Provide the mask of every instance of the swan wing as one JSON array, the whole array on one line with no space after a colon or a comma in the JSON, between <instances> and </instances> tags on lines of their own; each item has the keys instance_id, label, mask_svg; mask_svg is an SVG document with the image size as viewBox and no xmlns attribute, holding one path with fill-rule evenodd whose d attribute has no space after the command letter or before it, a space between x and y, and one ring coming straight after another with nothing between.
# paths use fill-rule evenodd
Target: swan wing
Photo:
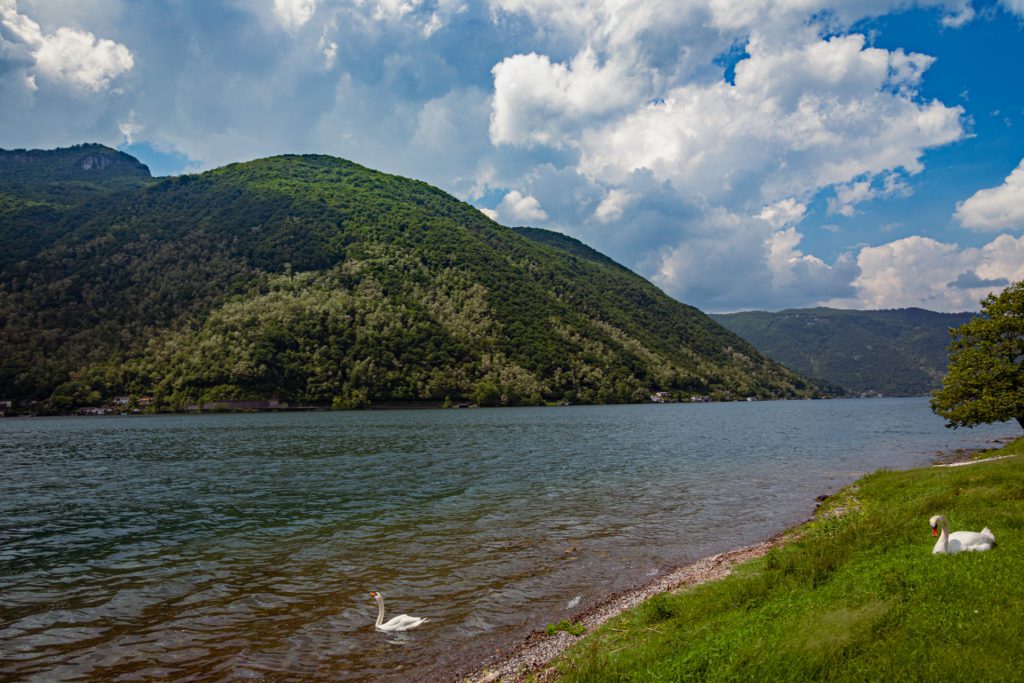
<instances>
[{"instance_id":1,"label":"swan wing","mask_svg":"<svg viewBox=\"0 0 1024 683\"><path fill-rule=\"evenodd\" d=\"M950 534L949 539L951 553L954 541L960 546L957 550L986 550L990 549L995 540L991 533L983 533L964 531L960 531Z\"/></svg>"},{"instance_id":2,"label":"swan wing","mask_svg":"<svg viewBox=\"0 0 1024 683\"><path fill-rule=\"evenodd\" d=\"M403 631L415 628L427 621L427 619L414 617L408 615L402 614L391 619L377 627L380 631Z\"/></svg>"}]
</instances>

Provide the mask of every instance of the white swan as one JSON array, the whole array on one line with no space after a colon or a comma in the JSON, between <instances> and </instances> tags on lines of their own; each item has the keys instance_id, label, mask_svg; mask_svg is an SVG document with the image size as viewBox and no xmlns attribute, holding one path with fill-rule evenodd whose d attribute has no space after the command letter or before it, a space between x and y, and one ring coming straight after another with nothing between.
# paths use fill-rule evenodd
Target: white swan
<instances>
[{"instance_id":1,"label":"white swan","mask_svg":"<svg viewBox=\"0 0 1024 683\"><path fill-rule=\"evenodd\" d=\"M379 592L371 591L370 595L375 598L379 608L377 619L375 624L375 628L380 631L392 632L409 630L418 627L427 621L427 618L418 618L403 614L392 618L386 622L383 622L384 614L383 597Z\"/></svg>"},{"instance_id":2,"label":"white swan","mask_svg":"<svg viewBox=\"0 0 1024 683\"><path fill-rule=\"evenodd\" d=\"M959 531L950 534L947 519L941 515L936 515L929 519L933 537L940 536L933 549L933 554L952 554L964 551L987 551L995 544L994 534L986 527L981 532ZM938 529L941 525L941 536Z\"/></svg>"}]
</instances>

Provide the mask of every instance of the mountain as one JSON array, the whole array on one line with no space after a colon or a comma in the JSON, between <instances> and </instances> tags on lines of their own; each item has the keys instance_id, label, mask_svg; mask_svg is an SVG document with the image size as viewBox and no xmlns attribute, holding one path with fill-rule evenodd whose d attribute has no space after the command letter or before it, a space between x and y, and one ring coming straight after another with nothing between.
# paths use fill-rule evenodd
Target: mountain
<instances>
[{"instance_id":1,"label":"mountain","mask_svg":"<svg viewBox=\"0 0 1024 683\"><path fill-rule=\"evenodd\" d=\"M645 280L574 239L539 229L501 227L471 206L426 183L381 173L341 159L317 155L288 155L235 164L200 174L154 179L133 157L95 144L50 151L0 151L0 180L6 203L0 206L0 233L6 254L0 266L0 398L50 400L58 409L93 403L118 395L145 395L165 409L215 401L268 399L352 406L388 401L442 400L516 404L546 401L611 402L642 400L653 390L731 398L816 396L819 388L771 360L696 309L673 300Z\"/></svg>"},{"instance_id":2,"label":"mountain","mask_svg":"<svg viewBox=\"0 0 1024 683\"><path fill-rule=\"evenodd\" d=\"M869 311L815 308L786 310L775 313L756 311L716 315L711 317L750 342L761 352L806 376L833 384L853 393L880 393L886 395L923 395L939 387L947 365L948 330L964 323L976 315L972 313L938 313L916 308Z\"/></svg>"}]
</instances>

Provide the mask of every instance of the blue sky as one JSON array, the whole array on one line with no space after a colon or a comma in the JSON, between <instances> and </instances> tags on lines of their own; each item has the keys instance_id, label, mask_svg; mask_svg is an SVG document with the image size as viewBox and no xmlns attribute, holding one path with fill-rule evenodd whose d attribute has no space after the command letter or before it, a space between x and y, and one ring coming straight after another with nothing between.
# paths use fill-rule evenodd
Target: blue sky
<instances>
[{"instance_id":1,"label":"blue sky","mask_svg":"<svg viewBox=\"0 0 1024 683\"><path fill-rule=\"evenodd\" d=\"M980 297L1024 276L1024 0L865 0L832 3L825 0L478 0L0 0L0 147L52 148L90 140L116 146L138 156L158 175L201 171L235 161L291 152L332 153L384 171L424 179L479 207L503 224L541 226L576 236L655 282L674 297L710 312L826 305L854 308L926 307L935 310L976 310Z\"/></svg>"}]
</instances>

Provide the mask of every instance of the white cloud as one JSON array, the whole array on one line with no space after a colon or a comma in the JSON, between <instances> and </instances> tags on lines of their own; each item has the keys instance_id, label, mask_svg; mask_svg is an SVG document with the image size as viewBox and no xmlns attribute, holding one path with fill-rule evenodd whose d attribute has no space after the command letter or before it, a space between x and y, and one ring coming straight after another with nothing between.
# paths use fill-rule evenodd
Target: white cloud
<instances>
[{"instance_id":1,"label":"white cloud","mask_svg":"<svg viewBox=\"0 0 1024 683\"><path fill-rule=\"evenodd\" d=\"M505 195L496 212L507 225L547 221L548 216L536 198L528 195L524 196L518 191L513 190Z\"/></svg>"},{"instance_id":2,"label":"white cloud","mask_svg":"<svg viewBox=\"0 0 1024 683\"><path fill-rule=\"evenodd\" d=\"M806 254L797 248L802 239L802 235L794 228L790 228L772 233L765 243L767 251L767 264L772 274L773 286L777 289L791 284L797 279L798 270L823 271L829 268L825 262L815 256Z\"/></svg>"},{"instance_id":3,"label":"white cloud","mask_svg":"<svg viewBox=\"0 0 1024 683\"><path fill-rule=\"evenodd\" d=\"M807 205L798 202L792 198L787 198L771 205L765 206L757 217L767 222L774 228L780 228L788 224L795 224L801 222L806 214Z\"/></svg>"},{"instance_id":4,"label":"white cloud","mask_svg":"<svg viewBox=\"0 0 1024 683\"><path fill-rule=\"evenodd\" d=\"M376 20L381 21L392 21L400 19L406 15L415 11L416 7L420 4L420 0L377 0L373 15Z\"/></svg>"},{"instance_id":5,"label":"white cloud","mask_svg":"<svg viewBox=\"0 0 1024 683\"><path fill-rule=\"evenodd\" d=\"M136 121L136 115L134 110L129 112L128 120L120 121L118 125L119 130L122 134L124 143L128 145L133 145L135 136L144 131L144 126Z\"/></svg>"},{"instance_id":6,"label":"white cloud","mask_svg":"<svg viewBox=\"0 0 1024 683\"><path fill-rule=\"evenodd\" d=\"M941 21L942 25L951 28L960 28L974 19L976 15L975 11L970 4L965 4L962 8L944 16Z\"/></svg>"},{"instance_id":7,"label":"white cloud","mask_svg":"<svg viewBox=\"0 0 1024 683\"><path fill-rule=\"evenodd\" d=\"M916 83L929 59L864 47L864 37L857 35L812 41L795 47L774 47L754 37L746 47L751 56L737 64L735 85L720 81L706 85L690 84L671 89L666 96L605 125L582 131L580 168L587 174L616 183L639 169L649 169L659 178L690 189L712 201L777 201L788 196L806 197L821 188L902 168L912 173L922 170L920 159L925 149L962 138L961 107L948 107L936 101L920 103L904 90Z\"/></svg>"},{"instance_id":8,"label":"white cloud","mask_svg":"<svg viewBox=\"0 0 1024 683\"><path fill-rule=\"evenodd\" d=\"M497 221L499 216L497 211L487 208L479 208L480 211L486 216L493 221Z\"/></svg>"},{"instance_id":9,"label":"white cloud","mask_svg":"<svg viewBox=\"0 0 1024 683\"><path fill-rule=\"evenodd\" d=\"M491 138L493 143L525 146L542 145L560 147L573 143L573 134L580 124L590 123L593 119L635 102L641 88L629 73L626 64L614 60L601 64L592 50L585 49L576 56L569 65L554 63L546 56L534 53L516 55L506 58L493 68L495 92L491 122Z\"/></svg>"},{"instance_id":10,"label":"white cloud","mask_svg":"<svg viewBox=\"0 0 1024 683\"><path fill-rule=\"evenodd\" d=\"M1006 10L1017 15L1024 17L1024 0L1001 0L1001 3Z\"/></svg>"},{"instance_id":11,"label":"white cloud","mask_svg":"<svg viewBox=\"0 0 1024 683\"><path fill-rule=\"evenodd\" d=\"M322 35L318 42L318 48L322 52L324 59L324 68L328 70L333 69L336 63L338 44L335 42L327 39L326 35Z\"/></svg>"},{"instance_id":12,"label":"white cloud","mask_svg":"<svg viewBox=\"0 0 1024 683\"><path fill-rule=\"evenodd\" d=\"M619 188L615 188L608 191L608 192L594 211L594 217L600 222L605 223L616 221L621 219L626 208L633 198L628 191Z\"/></svg>"},{"instance_id":13,"label":"white cloud","mask_svg":"<svg viewBox=\"0 0 1024 683\"><path fill-rule=\"evenodd\" d=\"M980 190L966 200L957 203L954 216L963 226L978 230L1017 230L1024 229L1024 158L1004 181L1000 186Z\"/></svg>"},{"instance_id":14,"label":"white cloud","mask_svg":"<svg viewBox=\"0 0 1024 683\"><path fill-rule=\"evenodd\" d=\"M925 237L913 236L876 247L864 247L856 258L861 274L852 282L858 293L855 297L832 300L829 305L860 308L890 308L915 306L941 311L977 310L981 298L1013 281L1024 279L1024 238L1002 235L980 248L964 248Z\"/></svg>"},{"instance_id":15,"label":"white cloud","mask_svg":"<svg viewBox=\"0 0 1024 683\"><path fill-rule=\"evenodd\" d=\"M274 0L273 5L274 14L284 29L292 32L296 31L308 22L316 11L318 0Z\"/></svg>"},{"instance_id":16,"label":"white cloud","mask_svg":"<svg viewBox=\"0 0 1024 683\"><path fill-rule=\"evenodd\" d=\"M54 33L44 33L40 25L29 17L18 12L16 0L0 0L0 26L29 52L34 61L34 74L26 74L25 83L32 92L38 89L36 74L53 81L71 84L88 91L96 92L107 89L113 79L133 68L134 60L132 53L126 46L107 39L97 39L92 33L66 27L58 27Z\"/></svg>"},{"instance_id":17,"label":"white cloud","mask_svg":"<svg viewBox=\"0 0 1024 683\"><path fill-rule=\"evenodd\" d=\"M853 295L850 283L857 273L857 265L848 254L840 254L832 264L798 249L803 236L793 227L780 230L773 229L768 221L747 217L714 208L701 217L702 229L699 234L690 234L677 246L663 249L647 271L654 271L650 278L671 294L685 300L700 299L707 310L724 311L747 309L754 307L771 308L813 305L823 300Z\"/></svg>"},{"instance_id":18,"label":"white cloud","mask_svg":"<svg viewBox=\"0 0 1024 683\"><path fill-rule=\"evenodd\" d=\"M835 186L835 197L828 200L828 213L841 215L849 217L857 213L855 205L859 203L879 198L884 198L900 196L907 196L911 193L910 186L897 173L887 173L880 176L880 183L874 182L872 178L862 179L849 183Z\"/></svg>"},{"instance_id":19,"label":"white cloud","mask_svg":"<svg viewBox=\"0 0 1024 683\"><path fill-rule=\"evenodd\" d=\"M429 38L444 26L444 23L436 12L431 14L429 21L423 26L421 32L424 38Z\"/></svg>"}]
</instances>

